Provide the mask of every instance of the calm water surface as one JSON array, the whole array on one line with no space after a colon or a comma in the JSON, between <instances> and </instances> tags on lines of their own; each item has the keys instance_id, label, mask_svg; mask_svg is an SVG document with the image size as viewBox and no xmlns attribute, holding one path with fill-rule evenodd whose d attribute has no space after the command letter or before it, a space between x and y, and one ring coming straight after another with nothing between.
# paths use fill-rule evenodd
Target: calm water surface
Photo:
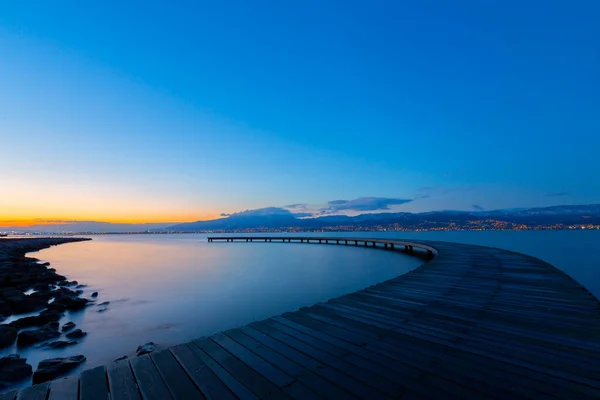
<instances>
[{"instance_id":1,"label":"calm water surface","mask_svg":"<svg viewBox=\"0 0 600 400\"><path fill-rule=\"evenodd\" d=\"M60 324L71 320L89 334L80 344L60 350L22 349L18 350L35 368L42 359L80 354L87 356L86 368L106 363L121 355L132 355L138 345L152 341L163 347L211 334L330 299L400 275L422 264L421 260L406 255L369 249L270 243L207 243L205 235L121 235L95 236L92 241L60 245L30 255L50 263L60 273L87 286L83 295L88 298L94 290L99 292L97 303L110 302L106 312L98 312L102 307L92 306L83 311L66 314ZM3 350L0 356L17 351L13 348Z\"/></svg>"},{"instance_id":2,"label":"calm water surface","mask_svg":"<svg viewBox=\"0 0 600 400\"><path fill-rule=\"evenodd\" d=\"M32 255L48 262L60 273L87 285L84 296L99 291L98 303L110 301L107 311L100 313L97 305L80 312L67 314L61 323L71 320L89 334L79 345L61 350L42 350L34 348L19 351L35 368L41 359L84 353L88 359L85 368L105 363L122 355L132 355L139 344L152 341L163 347L238 326L345 294L405 273L421 264L420 260L396 253L361 248L273 243L206 243L206 235L124 235L96 236L93 241L60 245ZM600 231L523 231L519 232L445 232L309 234L313 236L379 237L450 241L497 247L520 252L540 258L563 270L600 298ZM0 356L17 350L4 349Z\"/></svg>"}]
</instances>

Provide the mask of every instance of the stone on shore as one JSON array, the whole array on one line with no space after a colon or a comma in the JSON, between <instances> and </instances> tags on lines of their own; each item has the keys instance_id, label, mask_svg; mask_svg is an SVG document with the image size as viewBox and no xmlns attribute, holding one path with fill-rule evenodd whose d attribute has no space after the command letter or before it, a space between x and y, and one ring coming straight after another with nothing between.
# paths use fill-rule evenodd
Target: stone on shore
<instances>
[{"instance_id":1,"label":"stone on shore","mask_svg":"<svg viewBox=\"0 0 600 400\"><path fill-rule=\"evenodd\" d=\"M41 346L44 348L51 349L58 349L67 347L73 345L77 344L79 342L72 340L68 341L64 341L60 340L59 341L55 341L47 343Z\"/></svg>"},{"instance_id":2,"label":"stone on shore","mask_svg":"<svg viewBox=\"0 0 600 400\"><path fill-rule=\"evenodd\" d=\"M26 363L27 359L26 358L22 358L17 354L12 354L5 357L0 358L0 387L2 382L14 382L22 380L28 378L32 373L32 366Z\"/></svg>"},{"instance_id":3,"label":"stone on shore","mask_svg":"<svg viewBox=\"0 0 600 400\"><path fill-rule=\"evenodd\" d=\"M141 345L137 347L136 352L137 356L138 356L151 353L156 350L156 346L154 342L148 342L148 343Z\"/></svg>"},{"instance_id":4,"label":"stone on shore","mask_svg":"<svg viewBox=\"0 0 600 400\"><path fill-rule=\"evenodd\" d=\"M81 338L87 335L87 332L85 332L80 329L75 329L75 330L65 335L67 338L74 339Z\"/></svg>"},{"instance_id":5,"label":"stone on shore","mask_svg":"<svg viewBox=\"0 0 600 400\"><path fill-rule=\"evenodd\" d=\"M9 325L2 325L0 328L0 348L11 346L15 342L18 333L18 329Z\"/></svg>"},{"instance_id":6,"label":"stone on shore","mask_svg":"<svg viewBox=\"0 0 600 400\"><path fill-rule=\"evenodd\" d=\"M91 295L92 298L96 298L98 296L98 292L93 292Z\"/></svg>"},{"instance_id":7,"label":"stone on shore","mask_svg":"<svg viewBox=\"0 0 600 400\"><path fill-rule=\"evenodd\" d=\"M17 339L17 346L27 346L53 339L60 336L60 332L58 330L58 322L52 322L39 329L35 330L24 331L19 333Z\"/></svg>"},{"instance_id":8,"label":"stone on shore","mask_svg":"<svg viewBox=\"0 0 600 400\"><path fill-rule=\"evenodd\" d=\"M66 323L62 326L62 332L68 331L74 328L75 328L76 324L74 322L70 321Z\"/></svg>"},{"instance_id":9,"label":"stone on shore","mask_svg":"<svg viewBox=\"0 0 600 400\"><path fill-rule=\"evenodd\" d=\"M40 362L37 369L33 375L33 383L34 385L52 380L74 369L86 360L85 356L81 355L71 356L72 357L47 359Z\"/></svg>"}]
</instances>

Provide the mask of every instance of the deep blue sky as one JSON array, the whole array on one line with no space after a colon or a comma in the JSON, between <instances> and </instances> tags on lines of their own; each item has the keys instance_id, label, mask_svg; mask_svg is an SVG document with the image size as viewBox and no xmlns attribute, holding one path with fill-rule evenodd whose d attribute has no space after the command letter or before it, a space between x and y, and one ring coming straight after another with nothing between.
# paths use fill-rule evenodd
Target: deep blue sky
<instances>
[{"instance_id":1,"label":"deep blue sky","mask_svg":"<svg viewBox=\"0 0 600 400\"><path fill-rule=\"evenodd\" d=\"M0 199L1 218L57 218L123 220L190 220L261 207L305 203L320 207L333 200L373 197L414 200L391 208L409 211L508 207L600 202L600 167L597 160L600 133L600 1L299 1L140 2L42 1L13 1L0 4L0 192L12 194Z\"/></svg>"}]
</instances>

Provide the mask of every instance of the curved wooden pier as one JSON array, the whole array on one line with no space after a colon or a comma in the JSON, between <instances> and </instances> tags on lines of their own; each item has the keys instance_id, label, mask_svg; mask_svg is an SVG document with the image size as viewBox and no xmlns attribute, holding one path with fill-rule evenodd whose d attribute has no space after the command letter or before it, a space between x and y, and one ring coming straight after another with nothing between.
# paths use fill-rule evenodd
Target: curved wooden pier
<instances>
[{"instance_id":1,"label":"curved wooden pier","mask_svg":"<svg viewBox=\"0 0 600 400\"><path fill-rule=\"evenodd\" d=\"M157 353L119 362L24 390L18 394L18 399L130 399L165 399L348 398L514 399L527 398L573 399L600 398L600 309L598 301L588 291L553 266L529 256L493 248L441 242L319 237L210 237L209 241L248 241L322 243L430 252L435 258L417 269L393 279L329 301L176 346ZM14 398L14 393L0 399Z\"/></svg>"}]
</instances>

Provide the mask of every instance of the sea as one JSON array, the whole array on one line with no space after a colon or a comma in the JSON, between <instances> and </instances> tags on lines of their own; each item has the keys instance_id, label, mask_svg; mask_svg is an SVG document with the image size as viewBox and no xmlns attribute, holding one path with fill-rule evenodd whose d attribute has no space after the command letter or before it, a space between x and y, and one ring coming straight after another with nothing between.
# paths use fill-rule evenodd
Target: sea
<instances>
[{"instance_id":1,"label":"sea","mask_svg":"<svg viewBox=\"0 0 600 400\"><path fill-rule=\"evenodd\" d=\"M135 356L136 346L152 341L160 348L187 341L331 299L395 277L420 266L424 261L405 254L361 247L286 243L208 242L206 234L173 234L169 235L91 235L92 241L65 244L29 254L43 261L48 261L57 272L85 285L83 297L89 297L94 291L99 293L96 304L81 311L67 313L60 323L72 321L88 334L79 344L59 350L45 350L34 347L24 349L8 348L0 350L0 357L19 352L35 368L42 359L82 354L88 358L81 370L104 364L120 356ZM519 252L540 258L565 272L600 299L600 231L485 231L306 233L298 235L309 236L415 239L456 242L496 247ZM28 386L31 382L23 382L13 388ZM24 315L18 315L1 322L6 323Z\"/></svg>"}]
</instances>

